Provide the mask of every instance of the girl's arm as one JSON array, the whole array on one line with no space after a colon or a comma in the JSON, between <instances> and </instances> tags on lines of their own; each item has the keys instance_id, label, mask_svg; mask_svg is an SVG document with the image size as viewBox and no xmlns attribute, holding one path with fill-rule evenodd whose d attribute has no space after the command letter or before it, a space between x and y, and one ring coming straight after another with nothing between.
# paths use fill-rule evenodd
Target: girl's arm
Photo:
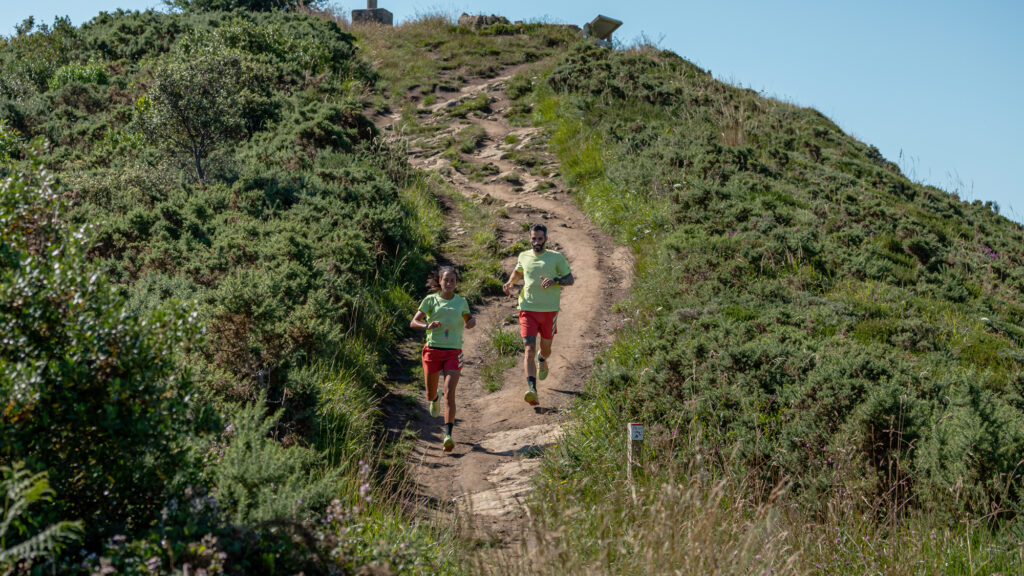
<instances>
[{"instance_id":1,"label":"girl's arm","mask_svg":"<svg viewBox=\"0 0 1024 576\"><path fill-rule=\"evenodd\" d=\"M421 310L417 310L410 324L410 327L417 330L429 330L437 328L442 324L438 321L434 321L427 323L426 316Z\"/></svg>"},{"instance_id":2,"label":"girl's arm","mask_svg":"<svg viewBox=\"0 0 1024 576\"><path fill-rule=\"evenodd\" d=\"M476 324L475 316L474 318L470 313L463 313L463 317L465 321L465 329L472 329Z\"/></svg>"}]
</instances>

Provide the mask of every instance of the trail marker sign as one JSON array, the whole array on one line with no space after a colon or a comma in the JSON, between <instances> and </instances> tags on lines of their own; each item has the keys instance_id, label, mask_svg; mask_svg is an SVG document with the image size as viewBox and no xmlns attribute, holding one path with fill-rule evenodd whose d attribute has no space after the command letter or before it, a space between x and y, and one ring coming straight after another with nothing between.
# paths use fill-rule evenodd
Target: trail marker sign
<instances>
[{"instance_id":1,"label":"trail marker sign","mask_svg":"<svg viewBox=\"0 0 1024 576\"><path fill-rule=\"evenodd\" d=\"M642 446L644 435L644 426L639 423L627 423L627 478L632 484L633 466L642 466Z\"/></svg>"}]
</instances>

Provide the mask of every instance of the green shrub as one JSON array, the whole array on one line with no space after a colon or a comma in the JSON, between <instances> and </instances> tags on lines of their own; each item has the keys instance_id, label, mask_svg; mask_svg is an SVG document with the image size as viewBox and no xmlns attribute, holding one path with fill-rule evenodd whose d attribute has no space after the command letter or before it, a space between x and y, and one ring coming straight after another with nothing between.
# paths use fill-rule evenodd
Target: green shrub
<instances>
[{"instance_id":1,"label":"green shrub","mask_svg":"<svg viewBox=\"0 0 1024 576\"><path fill-rule=\"evenodd\" d=\"M0 346L0 390L7 403L0 419L0 456L7 462L23 460L32 468L48 470L59 497L52 510L57 518L90 518L90 535L144 529L157 519L169 481L189 465L183 446L186 438L202 429L201 408L193 406L192 376L178 363L181 353L197 343L197 327L185 308L170 305L148 315L128 315L123 300L85 259L88 238L83 231L68 228L51 179L41 176L6 179L1 188L0 221L7 232L3 238L0 286L0 326L6 336Z\"/></svg>"},{"instance_id":2,"label":"green shrub","mask_svg":"<svg viewBox=\"0 0 1024 576\"><path fill-rule=\"evenodd\" d=\"M256 402L239 408L230 419L229 443L213 471L216 499L227 516L233 523L245 525L276 520L300 520L312 512L324 510L337 493L338 474L327 469L320 455L316 452L300 446L283 447L273 436L272 432L278 424L281 412L268 415L265 397Z\"/></svg>"},{"instance_id":3,"label":"green shrub","mask_svg":"<svg viewBox=\"0 0 1024 576\"><path fill-rule=\"evenodd\" d=\"M287 10L302 7L313 7L321 3L321 0L165 0L169 6L186 11L222 11L243 10L262 11Z\"/></svg>"},{"instance_id":4,"label":"green shrub","mask_svg":"<svg viewBox=\"0 0 1024 576\"><path fill-rule=\"evenodd\" d=\"M85 64L71 63L58 68L49 80L48 85L49 90L53 91L62 87L71 82L77 82L85 84L108 84L109 78L105 66L98 62L91 60Z\"/></svg>"},{"instance_id":5,"label":"green shrub","mask_svg":"<svg viewBox=\"0 0 1024 576\"><path fill-rule=\"evenodd\" d=\"M246 112L254 106L261 108L265 85L254 62L238 51L230 49L215 36L195 34L184 38L173 51L158 60L153 72L154 83L147 96L139 100L137 110L141 129L163 144L173 153L188 156L193 164L200 183L205 180L204 162L218 145L243 137L247 123L262 124L266 113L247 118Z\"/></svg>"}]
</instances>

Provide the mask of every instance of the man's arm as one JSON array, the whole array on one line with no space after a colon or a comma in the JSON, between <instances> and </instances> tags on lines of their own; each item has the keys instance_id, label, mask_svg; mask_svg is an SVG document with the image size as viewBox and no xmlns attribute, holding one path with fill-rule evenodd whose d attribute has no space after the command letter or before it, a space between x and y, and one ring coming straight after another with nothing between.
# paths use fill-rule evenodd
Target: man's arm
<instances>
[{"instance_id":1,"label":"man's arm","mask_svg":"<svg viewBox=\"0 0 1024 576\"><path fill-rule=\"evenodd\" d=\"M548 288L556 285L561 286L571 286L574 282L574 278L571 272L563 276L555 278L542 277L541 288Z\"/></svg>"},{"instance_id":2,"label":"man's arm","mask_svg":"<svg viewBox=\"0 0 1024 576\"><path fill-rule=\"evenodd\" d=\"M523 278L523 274L522 269L516 268L510 276L509 280L503 285L503 290L505 294L509 294L516 283Z\"/></svg>"}]
</instances>

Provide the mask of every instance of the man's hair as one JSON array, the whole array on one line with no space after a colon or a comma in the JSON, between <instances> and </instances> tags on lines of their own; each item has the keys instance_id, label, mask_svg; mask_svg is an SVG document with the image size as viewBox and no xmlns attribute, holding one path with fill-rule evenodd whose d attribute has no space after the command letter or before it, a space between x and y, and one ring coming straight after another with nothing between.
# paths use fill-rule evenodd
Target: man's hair
<instances>
[{"instance_id":1,"label":"man's hair","mask_svg":"<svg viewBox=\"0 0 1024 576\"><path fill-rule=\"evenodd\" d=\"M531 233L535 231L543 232L546 238L547 234L547 229L545 225L537 223L538 224L532 224L529 229Z\"/></svg>"}]
</instances>

